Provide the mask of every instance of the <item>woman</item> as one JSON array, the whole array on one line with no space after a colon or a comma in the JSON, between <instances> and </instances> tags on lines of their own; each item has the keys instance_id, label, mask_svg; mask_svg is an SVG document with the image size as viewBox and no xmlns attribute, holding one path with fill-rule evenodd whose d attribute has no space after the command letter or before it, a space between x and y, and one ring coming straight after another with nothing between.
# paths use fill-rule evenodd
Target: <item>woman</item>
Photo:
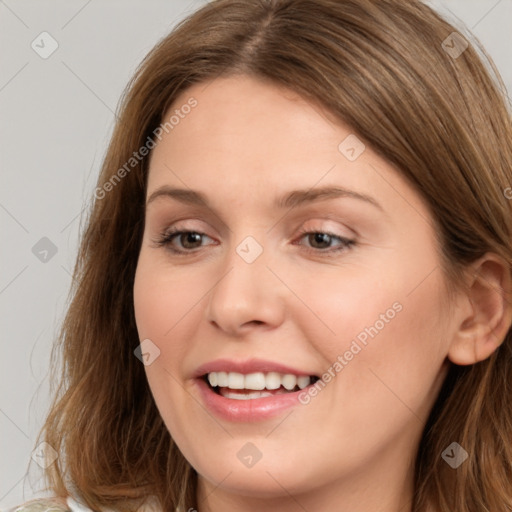
<instances>
[{"instance_id":1,"label":"woman","mask_svg":"<svg viewBox=\"0 0 512 512\"><path fill-rule=\"evenodd\" d=\"M195 12L149 53L129 85L95 193L95 200L78 258L73 299L60 337L65 362L60 386L40 438L60 456L46 468L56 510L237 510L459 511L507 511L512 506L512 413L509 384L512 380L511 287L512 241L512 127L503 84L491 62L488 71L469 41L423 3L392 0L281 0L249 2L218 0ZM36 510L51 503L41 499L18 510Z\"/></svg>"}]
</instances>

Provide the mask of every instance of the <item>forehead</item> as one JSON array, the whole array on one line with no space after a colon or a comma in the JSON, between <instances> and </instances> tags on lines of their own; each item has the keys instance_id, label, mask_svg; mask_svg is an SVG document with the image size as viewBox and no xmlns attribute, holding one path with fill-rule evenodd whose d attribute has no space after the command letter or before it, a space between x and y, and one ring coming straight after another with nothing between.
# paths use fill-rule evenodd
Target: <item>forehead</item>
<instances>
[{"instance_id":1,"label":"forehead","mask_svg":"<svg viewBox=\"0 0 512 512\"><path fill-rule=\"evenodd\" d=\"M397 195L408 196L415 195L393 167L361 142L346 124L334 120L332 115L317 105L307 101L289 89L243 75L220 78L191 86L177 97L164 117L163 122L173 117L172 129L165 131L153 151L151 158L147 196L160 186L169 185L202 191L209 196L219 196L224 201L242 201L250 196L271 199L270 195L279 196L293 189L311 188L316 186L339 185L376 197L381 204L396 201ZM347 158L345 143L348 139L360 154L357 158ZM407 203L417 203L415 208L422 209L420 197L407 197ZM183 107L195 103L193 108Z\"/></svg>"},{"instance_id":2,"label":"forehead","mask_svg":"<svg viewBox=\"0 0 512 512\"><path fill-rule=\"evenodd\" d=\"M305 153L304 144L313 145L322 144L318 149L335 151L340 127L327 120L325 112L305 100L292 91L268 82L264 82L250 77L238 76L219 78L206 83L196 84L180 94L175 100L164 116L164 122L174 116L174 123L171 130L163 135L176 150L186 143L195 147L224 154L243 148L250 153L251 160L265 160L267 152L271 152L274 157L282 151L293 157L292 150L296 153ZM189 110L186 106L192 100L196 102L196 106Z\"/></svg>"},{"instance_id":3,"label":"forehead","mask_svg":"<svg viewBox=\"0 0 512 512\"><path fill-rule=\"evenodd\" d=\"M229 179L232 183L238 178L255 176L276 181L289 178L307 167L312 178L333 166L340 155L338 149L340 137L351 132L328 121L319 108L312 105L290 90L244 76L233 76L194 85L180 94L164 116L163 123L173 117L172 127L163 133L152 153L151 160L150 182L162 172L165 180L171 179L172 175L160 168L165 163L177 172L186 170L189 180L200 174L203 181ZM193 100L197 104L192 108L183 108Z\"/></svg>"}]
</instances>

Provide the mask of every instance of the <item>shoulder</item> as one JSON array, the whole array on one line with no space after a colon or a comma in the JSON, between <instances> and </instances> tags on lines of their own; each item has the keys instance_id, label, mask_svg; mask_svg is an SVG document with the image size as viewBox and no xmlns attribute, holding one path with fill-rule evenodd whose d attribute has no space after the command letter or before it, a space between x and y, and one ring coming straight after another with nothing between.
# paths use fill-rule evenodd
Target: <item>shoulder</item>
<instances>
[{"instance_id":1,"label":"shoulder","mask_svg":"<svg viewBox=\"0 0 512 512\"><path fill-rule=\"evenodd\" d=\"M67 498L63 497L57 497L34 499L13 508L8 509L4 512L94 512L69 495ZM138 509L141 512L162 512L155 498L150 496L146 500L142 507Z\"/></svg>"},{"instance_id":2,"label":"shoulder","mask_svg":"<svg viewBox=\"0 0 512 512\"><path fill-rule=\"evenodd\" d=\"M55 497L34 499L26 502L25 503L6 510L5 512L94 512L81 503L75 498L70 496L66 497ZM154 496L149 496L145 501L141 508L138 508L139 512L162 512ZM113 510L109 509L108 512L114 512Z\"/></svg>"},{"instance_id":3,"label":"shoulder","mask_svg":"<svg viewBox=\"0 0 512 512\"><path fill-rule=\"evenodd\" d=\"M65 498L42 498L40 499L33 499L13 508L8 509L6 512L74 512L69 506Z\"/></svg>"}]
</instances>

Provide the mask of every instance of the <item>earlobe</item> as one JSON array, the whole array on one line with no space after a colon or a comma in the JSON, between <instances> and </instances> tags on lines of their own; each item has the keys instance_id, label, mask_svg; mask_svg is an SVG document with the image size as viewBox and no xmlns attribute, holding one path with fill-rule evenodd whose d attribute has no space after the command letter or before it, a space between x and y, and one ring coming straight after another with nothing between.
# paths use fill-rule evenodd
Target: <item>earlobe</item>
<instances>
[{"instance_id":1,"label":"earlobe","mask_svg":"<svg viewBox=\"0 0 512 512\"><path fill-rule=\"evenodd\" d=\"M470 305L461 322L450 347L447 357L454 363L460 365L469 365L485 360L501 345L509 330L512 322L511 283L510 268L506 261L492 253L487 253L469 267L470 279L468 293L465 299Z\"/></svg>"}]
</instances>

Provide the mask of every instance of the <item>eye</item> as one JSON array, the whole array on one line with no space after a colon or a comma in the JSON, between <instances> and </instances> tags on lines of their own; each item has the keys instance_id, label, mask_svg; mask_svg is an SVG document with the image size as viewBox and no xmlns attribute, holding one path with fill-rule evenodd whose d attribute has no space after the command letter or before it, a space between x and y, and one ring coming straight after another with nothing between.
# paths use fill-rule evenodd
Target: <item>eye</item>
<instances>
[{"instance_id":1,"label":"eye","mask_svg":"<svg viewBox=\"0 0 512 512\"><path fill-rule=\"evenodd\" d=\"M165 231L158 240L154 240L158 246L164 246L173 252L179 254L190 252L201 247L201 242L204 237L209 238L206 234L196 231L191 231L174 229ZM177 240L181 247L176 247L173 243Z\"/></svg>"},{"instance_id":2,"label":"eye","mask_svg":"<svg viewBox=\"0 0 512 512\"><path fill-rule=\"evenodd\" d=\"M355 240L340 236L330 232L318 231L311 231L301 230L299 240L306 238L311 245L308 249L312 252L321 253L332 253L350 249L355 244ZM332 246L332 242L338 242L336 246Z\"/></svg>"}]
</instances>

